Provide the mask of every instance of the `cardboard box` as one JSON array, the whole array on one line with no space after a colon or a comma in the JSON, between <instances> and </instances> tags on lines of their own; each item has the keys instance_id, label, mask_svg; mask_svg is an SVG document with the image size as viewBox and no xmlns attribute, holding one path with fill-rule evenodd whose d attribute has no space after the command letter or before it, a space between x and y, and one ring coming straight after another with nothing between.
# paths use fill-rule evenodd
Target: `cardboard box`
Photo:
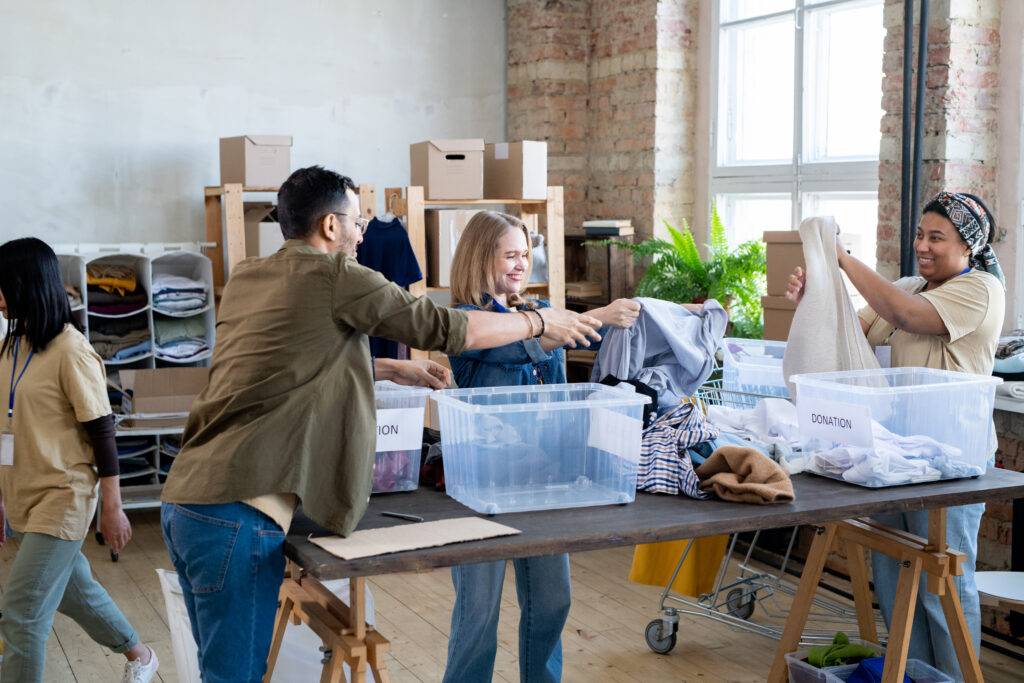
<instances>
[{"instance_id":1,"label":"cardboard box","mask_svg":"<svg viewBox=\"0 0 1024 683\"><path fill-rule=\"evenodd\" d=\"M285 241L279 224L276 219L276 208L274 204L263 202L244 202L245 252L245 257L267 257L279 250Z\"/></svg>"},{"instance_id":2,"label":"cardboard box","mask_svg":"<svg viewBox=\"0 0 1024 683\"><path fill-rule=\"evenodd\" d=\"M774 297L785 296L789 277L797 267L804 267L805 265L799 232L794 230L785 231L765 231L762 236L766 246L766 259L767 295ZM840 233L840 239L845 248L856 253L860 243L859 235Z\"/></svg>"},{"instance_id":3,"label":"cardboard box","mask_svg":"<svg viewBox=\"0 0 1024 683\"><path fill-rule=\"evenodd\" d=\"M762 301L764 312L764 340L787 341L790 329L797 306L783 296L763 296Z\"/></svg>"},{"instance_id":4,"label":"cardboard box","mask_svg":"<svg viewBox=\"0 0 1024 683\"><path fill-rule=\"evenodd\" d=\"M240 183L249 187L279 187L291 173L290 154L292 143L292 137L279 135L248 135L220 139L220 160L221 184Z\"/></svg>"},{"instance_id":5,"label":"cardboard box","mask_svg":"<svg viewBox=\"0 0 1024 683\"><path fill-rule=\"evenodd\" d=\"M428 399L427 404L427 411L425 421L425 426L435 430L440 431L440 425L436 402ZM449 369L450 365L447 355L437 351L430 351L428 355L429 359Z\"/></svg>"},{"instance_id":6,"label":"cardboard box","mask_svg":"<svg viewBox=\"0 0 1024 683\"><path fill-rule=\"evenodd\" d=\"M433 287L449 287L451 263L458 241L470 218L478 212L477 210L427 210L425 216L428 272L427 277L427 285Z\"/></svg>"},{"instance_id":7,"label":"cardboard box","mask_svg":"<svg viewBox=\"0 0 1024 683\"><path fill-rule=\"evenodd\" d=\"M425 199L437 200L483 199L483 173L484 143L482 139L450 139L426 141L410 145L411 186L423 186Z\"/></svg>"},{"instance_id":8,"label":"cardboard box","mask_svg":"<svg viewBox=\"0 0 1024 683\"><path fill-rule=\"evenodd\" d=\"M547 143L542 141L522 141L516 142L491 143L486 145L484 157L484 194L485 198L508 199L526 199L547 200Z\"/></svg>"},{"instance_id":9,"label":"cardboard box","mask_svg":"<svg viewBox=\"0 0 1024 683\"><path fill-rule=\"evenodd\" d=\"M209 377L209 368L160 368L162 369L120 370L119 375L121 386L126 391L124 410L134 416L127 426L132 427L158 428L183 426L196 396L206 387Z\"/></svg>"}]
</instances>

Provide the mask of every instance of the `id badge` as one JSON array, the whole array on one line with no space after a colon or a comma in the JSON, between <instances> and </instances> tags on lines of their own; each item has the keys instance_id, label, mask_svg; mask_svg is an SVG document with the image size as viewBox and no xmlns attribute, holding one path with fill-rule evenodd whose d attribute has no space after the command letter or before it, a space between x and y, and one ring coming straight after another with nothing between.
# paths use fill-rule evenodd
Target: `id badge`
<instances>
[{"instance_id":1,"label":"id badge","mask_svg":"<svg viewBox=\"0 0 1024 683\"><path fill-rule=\"evenodd\" d=\"M0 466L14 466L14 435L8 432L0 433Z\"/></svg>"}]
</instances>

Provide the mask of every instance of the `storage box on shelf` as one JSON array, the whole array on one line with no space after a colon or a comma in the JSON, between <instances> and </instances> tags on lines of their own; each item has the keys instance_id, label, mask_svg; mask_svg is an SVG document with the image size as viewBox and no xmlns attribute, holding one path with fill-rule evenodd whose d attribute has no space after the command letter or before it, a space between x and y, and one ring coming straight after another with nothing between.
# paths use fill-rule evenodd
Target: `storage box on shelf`
<instances>
[{"instance_id":1,"label":"storage box on shelf","mask_svg":"<svg viewBox=\"0 0 1024 683\"><path fill-rule=\"evenodd\" d=\"M789 394L788 388L784 379L782 366L786 343L777 341L734 338L724 338L723 343L723 388L727 390L788 398Z\"/></svg>"},{"instance_id":2,"label":"storage box on shelf","mask_svg":"<svg viewBox=\"0 0 1024 683\"><path fill-rule=\"evenodd\" d=\"M425 388L404 386L388 381L380 381L375 384L377 442L372 493L386 493L415 490L418 486L426 403L431 390Z\"/></svg>"},{"instance_id":3,"label":"storage box on shelf","mask_svg":"<svg viewBox=\"0 0 1024 683\"><path fill-rule=\"evenodd\" d=\"M793 375L802 437L806 440L811 472L871 487L982 475L995 449L992 413L998 378L924 368L883 369Z\"/></svg>"},{"instance_id":4,"label":"storage box on shelf","mask_svg":"<svg viewBox=\"0 0 1024 683\"><path fill-rule=\"evenodd\" d=\"M626 503L634 501L641 439L643 405L650 401L647 397L598 384L565 384L535 386L445 390L432 394L438 410L444 460L446 493L475 511L487 514Z\"/></svg>"}]
</instances>

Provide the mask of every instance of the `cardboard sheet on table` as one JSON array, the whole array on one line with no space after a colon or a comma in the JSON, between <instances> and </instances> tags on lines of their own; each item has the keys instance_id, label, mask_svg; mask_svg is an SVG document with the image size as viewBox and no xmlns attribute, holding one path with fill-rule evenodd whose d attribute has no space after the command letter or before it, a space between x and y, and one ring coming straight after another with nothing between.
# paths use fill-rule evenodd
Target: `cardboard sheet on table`
<instances>
[{"instance_id":1,"label":"cardboard sheet on table","mask_svg":"<svg viewBox=\"0 0 1024 683\"><path fill-rule=\"evenodd\" d=\"M356 531L347 538L333 536L309 539L313 543L338 558L349 560L404 551L440 546L469 541L520 534L520 530L477 517L463 517Z\"/></svg>"}]
</instances>

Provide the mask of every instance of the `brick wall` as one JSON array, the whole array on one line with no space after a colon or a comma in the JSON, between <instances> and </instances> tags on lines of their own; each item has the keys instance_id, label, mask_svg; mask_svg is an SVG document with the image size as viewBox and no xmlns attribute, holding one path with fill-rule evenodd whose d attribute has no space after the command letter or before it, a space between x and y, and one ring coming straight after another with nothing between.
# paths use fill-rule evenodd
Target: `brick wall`
<instances>
[{"instance_id":1,"label":"brick wall","mask_svg":"<svg viewBox=\"0 0 1024 683\"><path fill-rule=\"evenodd\" d=\"M650 235L663 217L673 221L692 220L692 162L696 83L696 47L691 28L697 24L697 0L546 0L508 0L508 139L546 139L549 144L549 180L566 187L566 230L573 233L586 218L630 218L641 235Z\"/></svg>"},{"instance_id":2,"label":"brick wall","mask_svg":"<svg viewBox=\"0 0 1024 683\"><path fill-rule=\"evenodd\" d=\"M534 0L509 0L507 12L508 69L507 74L507 136L509 140L548 140L549 184L565 186L566 227L578 226L587 214L585 194L588 180L586 129L589 84L588 71L590 0L560 0L553 2L538 2Z\"/></svg>"},{"instance_id":3,"label":"brick wall","mask_svg":"<svg viewBox=\"0 0 1024 683\"><path fill-rule=\"evenodd\" d=\"M922 202L942 188L953 188L978 194L994 207L996 201L998 72L999 37L999 3L995 0L941 0L930 3L929 46L927 56L924 128ZM884 61L882 139L880 149L879 178L878 271L892 279L899 275L900 196L902 125L903 0L886 0L884 22L886 30Z\"/></svg>"}]
</instances>

